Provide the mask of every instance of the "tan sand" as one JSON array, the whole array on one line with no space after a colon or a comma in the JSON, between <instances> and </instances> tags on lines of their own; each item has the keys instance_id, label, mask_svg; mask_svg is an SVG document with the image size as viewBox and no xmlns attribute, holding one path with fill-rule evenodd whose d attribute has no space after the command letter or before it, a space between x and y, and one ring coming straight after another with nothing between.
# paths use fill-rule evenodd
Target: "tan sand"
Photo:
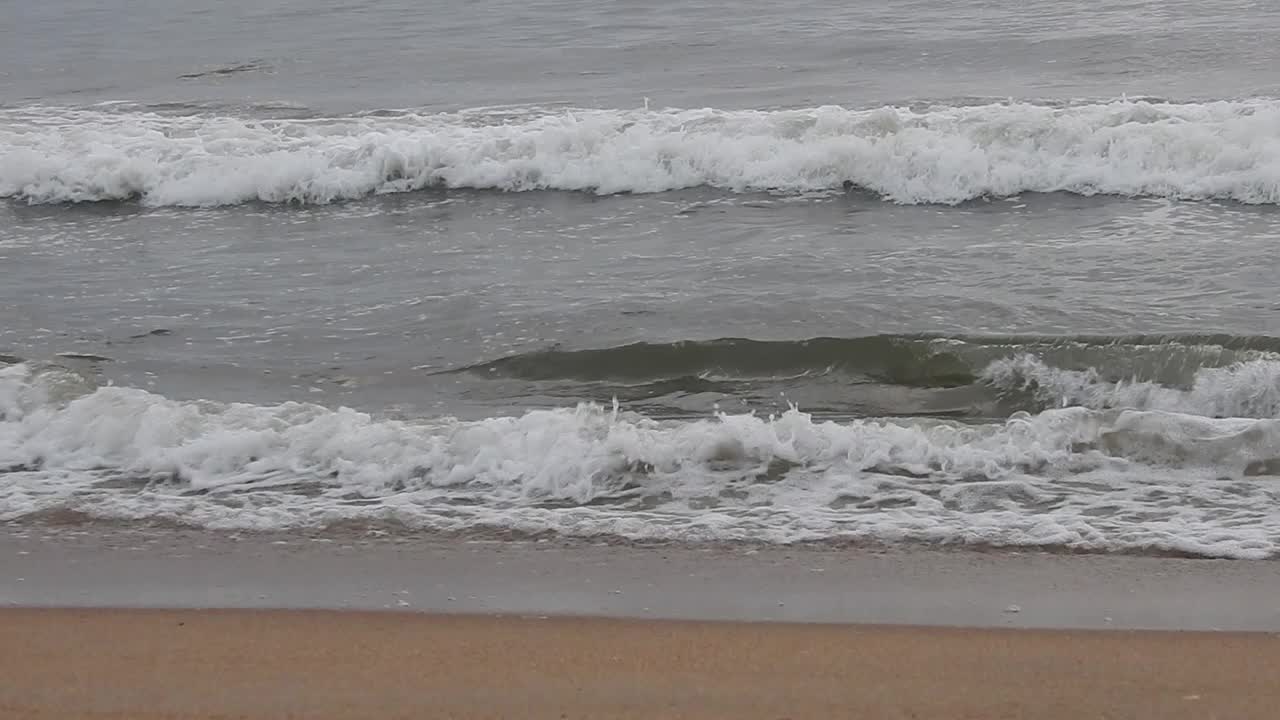
<instances>
[{"instance_id":1,"label":"tan sand","mask_svg":"<svg viewBox=\"0 0 1280 720\"><path fill-rule=\"evenodd\" d=\"M395 718L940 718L1065 720L1139 718L1225 720L1280 717L1280 637L1268 634L1009 630L466 616L301 611L0 610L0 718L105 718L137 720L184 718L354 718L376 720Z\"/></svg>"}]
</instances>

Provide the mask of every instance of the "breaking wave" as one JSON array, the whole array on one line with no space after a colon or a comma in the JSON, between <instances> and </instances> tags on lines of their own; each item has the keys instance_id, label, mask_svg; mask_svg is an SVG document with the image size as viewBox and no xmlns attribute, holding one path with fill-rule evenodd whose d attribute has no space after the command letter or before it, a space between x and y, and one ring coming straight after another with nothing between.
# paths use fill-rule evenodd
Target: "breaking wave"
<instances>
[{"instance_id":1,"label":"breaking wave","mask_svg":"<svg viewBox=\"0 0 1280 720\"><path fill-rule=\"evenodd\" d=\"M989 416L1075 406L1097 409L1124 408L1173 411L1216 417L1280 418L1280 339L1265 336L1201 335L1061 336L954 336L917 334L774 341L734 338L668 343L642 343L586 350L548 349L515 355L445 372L464 373L488 379L515 379L540 392L603 401L619 398L632 402L691 395L732 396L757 403L788 396L805 397L810 410L823 413L905 415L932 414Z\"/></svg>"},{"instance_id":2,"label":"breaking wave","mask_svg":"<svg viewBox=\"0 0 1280 720\"><path fill-rule=\"evenodd\" d=\"M1130 100L1054 106L1019 102L968 106L890 107L864 111L833 107L770 111L688 110L580 110L427 114L380 112L340 118L256 119L214 115L180 116L131 111L25 108L0 111L0 195L35 204L137 199L156 206L217 206L250 202L323 203L438 187L512 191L557 190L599 193L646 193L705 186L731 191L826 192L858 187L895 202L954 204L981 197L1003 197L1031 191L1280 203L1280 100L1256 99L1202 103L1177 103Z\"/></svg>"},{"instance_id":3,"label":"breaking wave","mask_svg":"<svg viewBox=\"0 0 1280 720\"><path fill-rule=\"evenodd\" d=\"M598 349L566 350L557 347L505 357L452 371L499 375L532 380L557 379L647 379L711 373L727 375L764 377L816 371L836 371L904 384L934 385L973 381L992 360L1028 353L1052 357L1056 363L1108 367L1111 371L1151 374L1158 380L1186 377L1207 363L1226 364L1236 361L1280 355L1280 337L1218 334L1086 335L1008 335L884 334L849 338L829 337L768 341L745 338L726 338L659 343L642 342Z\"/></svg>"},{"instance_id":4,"label":"breaking wave","mask_svg":"<svg viewBox=\"0 0 1280 720\"><path fill-rule=\"evenodd\" d=\"M102 518L175 522L217 529L319 529L351 522L388 523L435 531L489 530L684 541L825 542L909 542L1018 547L1056 547L1105 552L1174 552L1216 557L1259 558L1280 556L1280 420L1270 417L1209 417L1203 411L1242 407L1257 414L1276 407L1242 403L1228 389L1247 382L1276 383L1245 364L1204 376L1230 379L1225 400L1212 398L1210 379L1142 398L1114 387L1085 392L1078 376L1044 376L1046 366L1015 358L986 372L989 382L1074 387L1079 404L974 424L934 419L822 421L795 408L775 415L717 413L702 419L659 421L609 405L590 404L473 421L439 418L397 421L350 409L291 403L271 406L180 401L136 389L95 386L63 368L26 363L0 368L0 520L15 521L66 511ZM1119 407L1130 400L1153 407Z\"/></svg>"}]
</instances>

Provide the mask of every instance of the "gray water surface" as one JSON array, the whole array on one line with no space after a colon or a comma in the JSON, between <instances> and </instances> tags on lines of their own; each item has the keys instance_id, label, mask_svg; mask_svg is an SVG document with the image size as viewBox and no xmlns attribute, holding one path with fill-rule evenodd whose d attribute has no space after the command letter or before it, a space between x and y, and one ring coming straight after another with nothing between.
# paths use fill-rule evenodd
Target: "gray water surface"
<instances>
[{"instance_id":1,"label":"gray water surface","mask_svg":"<svg viewBox=\"0 0 1280 720\"><path fill-rule=\"evenodd\" d=\"M111 4L55 0L0 6L0 520L97 517L240 529L322 527L335 523L674 539L910 541L1268 558L1280 549L1280 305L1275 290L1280 190L1280 5L1261 2L825 2L226 2L209 6L138 0Z\"/></svg>"}]
</instances>

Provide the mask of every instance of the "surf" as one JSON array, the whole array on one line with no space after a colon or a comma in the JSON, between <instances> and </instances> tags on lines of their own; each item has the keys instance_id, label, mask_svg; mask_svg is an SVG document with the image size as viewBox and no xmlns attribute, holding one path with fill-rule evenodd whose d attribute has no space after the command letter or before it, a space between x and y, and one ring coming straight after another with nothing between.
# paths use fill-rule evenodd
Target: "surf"
<instances>
[{"instance_id":1,"label":"surf","mask_svg":"<svg viewBox=\"0 0 1280 720\"><path fill-rule=\"evenodd\" d=\"M168 114L130 109L23 108L0 110L0 195L30 204L137 200L149 206L223 206L254 202L320 204L434 188L460 188L516 192L551 190L599 194L652 193L705 186L727 192L834 193L856 188L895 203L954 205L979 198L1053 192L1280 204L1280 101L1259 98L1198 103L1131 100L1045 104L1018 101L969 105L928 104L861 109L830 106L781 110L663 109L537 109L436 113L378 111L344 117L281 119L208 114Z\"/></svg>"}]
</instances>

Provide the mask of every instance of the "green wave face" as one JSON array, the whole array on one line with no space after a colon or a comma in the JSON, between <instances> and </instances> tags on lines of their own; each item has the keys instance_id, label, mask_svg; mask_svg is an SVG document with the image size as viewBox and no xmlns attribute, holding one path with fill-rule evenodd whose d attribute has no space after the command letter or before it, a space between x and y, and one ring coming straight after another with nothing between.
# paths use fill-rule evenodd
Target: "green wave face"
<instances>
[{"instance_id":1,"label":"green wave face","mask_svg":"<svg viewBox=\"0 0 1280 720\"><path fill-rule=\"evenodd\" d=\"M449 371L492 380L524 382L547 394L635 402L701 394L760 400L786 395L812 410L849 414L915 415L919 414L995 416L1072 405L1096 407L1161 407L1214 415L1238 411L1248 416L1280 414L1273 378L1280 378L1280 338L1218 334L1078 336L992 336L896 335L775 341L732 338L574 350L554 348L516 355Z\"/></svg>"}]
</instances>

